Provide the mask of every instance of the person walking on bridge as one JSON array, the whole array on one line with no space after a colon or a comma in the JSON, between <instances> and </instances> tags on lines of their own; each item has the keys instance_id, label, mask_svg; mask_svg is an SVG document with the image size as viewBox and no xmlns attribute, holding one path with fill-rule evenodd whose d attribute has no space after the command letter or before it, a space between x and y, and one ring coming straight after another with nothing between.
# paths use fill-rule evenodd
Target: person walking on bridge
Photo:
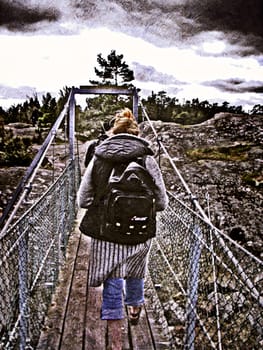
<instances>
[{"instance_id":1,"label":"person walking on bridge","mask_svg":"<svg viewBox=\"0 0 263 350\"><path fill-rule=\"evenodd\" d=\"M124 316L124 303L128 309L129 322L134 325L138 323L141 310L144 303L144 278L146 273L148 257L152 240L155 235L155 217L150 219L142 212L132 217L133 222L127 225L123 220L127 220L125 214L130 210L128 205L123 205L126 199L122 192L124 185L119 185L119 191L112 192L112 197L121 192L106 211L112 213L114 205L121 204L115 217L116 221L113 225L106 217L104 208L106 199L109 207L108 194L116 182L116 176L113 176L112 185L108 186L115 166L120 170L126 168L130 179L135 181L134 186L138 183L135 172L142 167L146 169L154 183L152 188L154 212L164 210L168 204L168 198L161 172L148 142L139 136L139 127L130 109L127 108L116 114L113 126L108 132L108 138L96 146L94 155L87 166L78 191L77 198L79 207L85 208L86 212L81 222L80 227L81 232L91 237L90 259L88 281L90 287L97 287L103 284L103 290L101 312L101 319L107 321L109 329L112 335L112 349L118 350L122 348L122 339L121 329ZM137 207L142 211L147 198L141 194ZM127 203L131 203L137 197L134 195L128 199ZM122 226L125 227L125 233L119 233ZM129 169L126 167L131 164Z\"/></svg>"}]
</instances>

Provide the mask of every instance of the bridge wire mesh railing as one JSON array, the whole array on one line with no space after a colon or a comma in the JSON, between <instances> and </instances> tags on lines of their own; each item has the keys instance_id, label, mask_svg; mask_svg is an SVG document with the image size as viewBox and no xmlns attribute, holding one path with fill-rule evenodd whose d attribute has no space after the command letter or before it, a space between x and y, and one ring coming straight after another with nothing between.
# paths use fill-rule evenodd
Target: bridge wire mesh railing
<instances>
[{"instance_id":1,"label":"bridge wire mesh railing","mask_svg":"<svg viewBox=\"0 0 263 350\"><path fill-rule=\"evenodd\" d=\"M67 127L69 123L69 130L71 131L74 124L72 121L73 117L71 115L68 119L68 109L73 96L71 92L67 102L52 127L49 131L44 141L25 173L23 177L19 182L17 187L4 210L0 218L0 226L1 230L0 235L0 240L15 219L21 215L21 207L24 211L25 203L30 195L31 197L31 190L34 189L33 184L36 186L35 178L43 164L44 160L48 160L53 169L53 181L55 174L55 159L54 146L56 143L56 148L59 148L59 158L63 152L63 151L56 141L57 136L59 136L60 142L65 146L69 138L67 134L68 132ZM75 159L71 152L66 152L70 155L70 159ZM61 132L63 120L64 122L64 131ZM47 180L47 188L50 186ZM69 144L74 141L69 140ZM39 193L37 193L37 198L39 197ZM67 165L63 164L63 168ZM66 161L67 157L64 158Z\"/></svg>"},{"instance_id":2,"label":"bridge wire mesh railing","mask_svg":"<svg viewBox=\"0 0 263 350\"><path fill-rule=\"evenodd\" d=\"M155 288L156 293L151 293L156 316L169 336L171 349L183 348L188 349L259 349L263 347L262 332L262 262L215 228L206 218L192 210L193 199L190 191L186 184L186 191L191 199L189 207L170 192L170 203L168 208L158 216L158 233L153 245L149 262L149 273L151 281L146 283L146 288ZM80 175L76 160L71 162L60 177L35 205L24 214L0 240L1 255L0 266L0 330L1 338L0 349L31 349L36 345L44 317L54 289L68 236L74 220L74 198ZM173 166L180 179L184 181L174 164Z\"/></svg>"},{"instance_id":3,"label":"bridge wire mesh railing","mask_svg":"<svg viewBox=\"0 0 263 350\"><path fill-rule=\"evenodd\" d=\"M43 196L11 227L0 241L1 260L0 265L0 332L1 336L0 349L30 349L36 346L46 312L55 288L60 266L63 262L68 238L73 226L76 211L75 204L75 197L80 175L79 168L76 164L77 160L71 161L64 171Z\"/></svg>"},{"instance_id":4,"label":"bridge wire mesh railing","mask_svg":"<svg viewBox=\"0 0 263 350\"><path fill-rule=\"evenodd\" d=\"M68 238L75 218L75 198L80 179L80 162L75 156L75 94L87 93L86 88L82 89L72 88L64 107L17 187L3 214L0 218L0 225L1 229L0 240L0 349L31 349L36 345L45 313L54 290L60 266L63 261ZM122 93L131 95L130 91L115 88L105 92L117 94ZM47 168L42 164L46 159L53 169L49 173ZM137 91L133 90L134 105L137 110ZM92 88L96 94L100 91ZM49 184L52 177L52 185ZM42 197L38 199L44 193Z\"/></svg>"},{"instance_id":5,"label":"bridge wire mesh railing","mask_svg":"<svg viewBox=\"0 0 263 350\"><path fill-rule=\"evenodd\" d=\"M64 261L67 242L73 227L76 211L75 199L80 179L80 170L79 157L74 155L74 131L73 96L72 91L67 102L48 134L45 140L17 188L6 211L8 215L14 205L13 211L8 217L0 235L0 349L10 350L15 349L31 349L36 347L45 315L55 288L60 267ZM43 160L47 161L48 167L44 166ZM71 104L71 111L68 116L68 109Z\"/></svg>"},{"instance_id":6,"label":"bridge wire mesh railing","mask_svg":"<svg viewBox=\"0 0 263 350\"><path fill-rule=\"evenodd\" d=\"M169 205L165 211L158 214L158 228L157 237L153 243L149 260L149 277L146 281L146 292L148 296L152 297L151 304L155 310L156 320L163 328L170 340L170 349L259 349L263 348L263 262L257 258L222 232L215 228L203 211L192 194L187 184L182 184L186 193L183 201L173 193L169 193ZM183 183L182 177L162 143L162 148L172 163L176 173ZM154 286L153 294L148 290ZM147 113L143 110L150 125ZM158 136L152 125L156 138Z\"/></svg>"},{"instance_id":7,"label":"bridge wire mesh railing","mask_svg":"<svg viewBox=\"0 0 263 350\"><path fill-rule=\"evenodd\" d=\"M161 314L157 314L157 320L163 320L162 311L165 315L164 328L169 327L171 348L198 349L261 349L263 342L263 320L262 316L263 304L262 289L263 285L262 262L210 225L177 198L170 194L170 203L168 208L158 216L158 231L157 238L153 244L149 261L149 273L162 307Z\"/></svg>"}]
</instances>

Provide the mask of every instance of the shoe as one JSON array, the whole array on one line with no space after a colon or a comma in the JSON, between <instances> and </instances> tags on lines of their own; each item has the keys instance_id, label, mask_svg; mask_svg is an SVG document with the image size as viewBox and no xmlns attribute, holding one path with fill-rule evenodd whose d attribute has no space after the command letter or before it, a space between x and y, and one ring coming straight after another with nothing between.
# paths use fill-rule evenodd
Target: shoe
<instances>
[{"instance_id":1,"label":"shoe","mask_svg":"<svg viewBox=\"0 0 263 350\"><path fill-rule=\"evenodd\" d=\"M137 325L139 321L140 315L142 308L142 306L128 306L128 308L129 320L132 325Z\"/></svg>"}]
</instances>

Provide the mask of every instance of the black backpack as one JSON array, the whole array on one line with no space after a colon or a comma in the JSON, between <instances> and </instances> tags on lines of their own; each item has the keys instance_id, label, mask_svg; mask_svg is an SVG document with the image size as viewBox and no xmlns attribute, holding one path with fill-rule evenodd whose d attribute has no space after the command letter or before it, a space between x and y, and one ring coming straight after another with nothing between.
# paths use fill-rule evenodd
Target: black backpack
<instances>
[{"instance_id":1,"label":"black backpack","mask_svg":"<svg viewBox=\"0 0 263 350\"><path fill-rule=\"evenodd\" d=\"M156 186L154 180L145 167L145 157L141 157L126 163L115 163L109 176L106 190L100 201L100 234L102 239L118 243L129 244L136 244L144 242L148 239L155 236L156 228L156 215L154 190Z\"/></svg>"}]
</instances>

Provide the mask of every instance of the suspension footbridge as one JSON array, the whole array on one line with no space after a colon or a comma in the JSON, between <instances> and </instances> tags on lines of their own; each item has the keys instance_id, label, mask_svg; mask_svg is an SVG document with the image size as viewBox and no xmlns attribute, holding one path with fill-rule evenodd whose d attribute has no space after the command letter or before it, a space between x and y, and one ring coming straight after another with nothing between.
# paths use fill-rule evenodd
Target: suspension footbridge
<instances>
[{"instance_id":1,"label":"suspension footbridge","mask_svg":"<svg viewBox=\"0 0 263 350\"><path fill-rule=\"evenodd\" d=\"M136 89L107 88L98 90L93 87L72 88L69 99L14 194L1 219L2 227L0 239L0 349L106 349L110 342L111 334L99 317L101 290L88 288L86 284L89 240L78 232L78 221L81 213L76 206L76 195L81 175L81 162L78 145L75 139L75 95L94 93L124 94L133 97L134 115L138 113L138 97ZM263 349L263 262L227 236L212 224L178 170L163 142L159 139L146 110L141 106L146 123L150 123L162 154L170 160L174 175L182 185L185 193L184 200L177 193L169 192L169 207L158 215L158 231L151 250L146 285L146 302L140 326L132 326L125 320L123 330L123 349ZM33 184L44 158L48 155L53 156L57 137L64 129L65 151L65 162L59 174L54 174L52 182L44 193L39 194ZM20 214L20 209L33 194L38 198Z\"/></svg>"}]
</instances>

